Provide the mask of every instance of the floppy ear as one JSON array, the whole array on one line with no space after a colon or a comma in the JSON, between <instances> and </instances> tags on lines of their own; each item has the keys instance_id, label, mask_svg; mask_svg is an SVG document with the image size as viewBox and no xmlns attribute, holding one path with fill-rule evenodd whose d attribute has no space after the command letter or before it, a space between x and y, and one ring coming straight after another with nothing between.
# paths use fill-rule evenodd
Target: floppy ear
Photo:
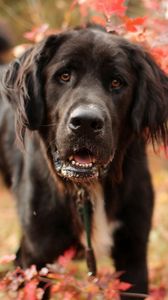
<instances>
[{"instance_id":1,"label":"floppy ear","mask_svg":"<svg viewBox=\"0 0 168 300\"><path fill-rule=\"evenodd\" d=\"M6 72L4 79L4 85L6 90L6 94L8 99L13 106L16 112L16 119L17 132L19 136L23 139L24 131L27 126L30 130L37 130L42 123L45 117L45 99L44 91L45 81L44 68L52 58L61 42L62 41L61 36L52 35L42 42L27 50L21 57L10 64Z\"/></svg>"},{"instance_id":2,"label":"floppy ear","mask_svg":"<svg viewBox=\"0 0 168 300\"><path fill-rule=\"evenodd\" d=\"M147 53L141 47L135 46L131 60L133 65L133 67L136 72L136 84L134 96L134 100L132 112L132 122L134 130L138 133L147 133L147 138L151 138L153 143L156 141L157 143L162 142L166 145L168 141L168 128L167 124L168 120L168 78L165 74L154 61L151 56Z\"/></svg>"}]
</instances>

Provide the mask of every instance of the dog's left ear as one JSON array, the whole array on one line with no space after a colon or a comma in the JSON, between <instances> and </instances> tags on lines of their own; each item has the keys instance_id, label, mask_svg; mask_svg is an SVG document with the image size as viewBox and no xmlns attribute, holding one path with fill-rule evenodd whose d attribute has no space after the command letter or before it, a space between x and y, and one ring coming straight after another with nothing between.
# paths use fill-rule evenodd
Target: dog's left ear
<instances>
[{"instance_id":1,"label":"dog's left ear","mask_svg":"<svg viewBox=\"0 0 168 300\"><path fill-rule=\"evenodd\" d=\"M63 39L61 34L59 35L52 35L50 36L40 43L29 49L18 59L12 62L9 66L6 72L4 79L4 84L8 100L14 108L16 115L16 132L18 137L23 140L25 129L26 127L32 130L37 130L40 126L44 120L45 116L45 76L44 71L45 67L49 62L53 56L56 52L60 44Z\"/></svg>"},{"instance_id":2,"label":"dog's left ear","mask_svg":"<svg viewBox=\"0 0 168 300\"><path fill-rule=\"evenodd\" d=\"M167 124L168 120L168 78L166 75L154 61L152 57L144 50L136 45L132 52L131 62L136 73L136 83L134 95L134 100L132 112L132 121L133 127L136 133L147 133L147 138L152 138L153 143L155 140L157 143L162 142L165 144L168 142L168 128Z\"/></svg>"}]
</instances>

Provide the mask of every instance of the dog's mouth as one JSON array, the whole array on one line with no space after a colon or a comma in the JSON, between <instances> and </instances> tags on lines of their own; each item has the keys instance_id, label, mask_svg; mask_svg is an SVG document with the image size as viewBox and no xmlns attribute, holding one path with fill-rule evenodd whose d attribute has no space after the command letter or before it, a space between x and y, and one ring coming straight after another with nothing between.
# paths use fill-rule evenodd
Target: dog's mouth
<instances>
[{"instance_id":1,"label":"dog's mouth","mask_svg":"<svg viewBox=\"0 0 168 300\"><path fill-rule=\"evenodd\" d=\"M75 151L70 155L68 159L64 161L60 158L58 150L53 156L53 157L55 168L58 174L63 177L69 179L73 181L86 181L92 179L97 179L101 173L102 174L107 169L109 162L105 164L101 164L91 151L86 148L84 148L77 151Z\"/></svg>"}]
</instances>

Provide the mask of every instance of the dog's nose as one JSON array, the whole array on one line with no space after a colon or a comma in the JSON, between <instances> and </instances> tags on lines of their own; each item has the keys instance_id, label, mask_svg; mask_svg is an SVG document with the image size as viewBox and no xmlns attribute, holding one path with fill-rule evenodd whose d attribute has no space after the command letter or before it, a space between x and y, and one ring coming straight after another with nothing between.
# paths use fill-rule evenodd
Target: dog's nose
<instances>
[{"instance_id":1,"label":"dog's nose","mask_svg":"<svg viewBox=\"0 0 168 300\"><path fill-rule=\"evenodd\" d=\"M76 108L72 111L69 119L69 123L68 125L70 129L74 132L88 131L88 133L90 132L99 133L103 130L104 126L104 119L101 110L96 107L92 106L94 107L85 106L87 107L80 107Z\"/></svg>"}]
</instances>

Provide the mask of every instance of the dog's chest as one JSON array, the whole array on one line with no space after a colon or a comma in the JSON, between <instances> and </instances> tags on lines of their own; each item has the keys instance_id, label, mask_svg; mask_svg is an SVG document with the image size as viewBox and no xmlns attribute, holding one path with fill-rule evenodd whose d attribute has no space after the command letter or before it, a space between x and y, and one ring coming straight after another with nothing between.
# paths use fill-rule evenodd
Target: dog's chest
<instances>
[{"instance_id":1,"label":"dog's chest","mask_svg":"<svg viewBox=\"0 0 168 300\"><path fill-rule=\"evenodd\" d=\"M91 239L94 252L97 258L98 257L105 256L109 256L110 254L111 247L113 246L113 234L114 230L118 227L118 222L114 221L108 221L105 209L105 205L103 191L101 186L98 182L90 191L90 200L92 204L93 210L91 224ZM84 229L80 237L80 242L81 242L83 246L87 248L86 235Z\"/></svg>"}]
</instances>

